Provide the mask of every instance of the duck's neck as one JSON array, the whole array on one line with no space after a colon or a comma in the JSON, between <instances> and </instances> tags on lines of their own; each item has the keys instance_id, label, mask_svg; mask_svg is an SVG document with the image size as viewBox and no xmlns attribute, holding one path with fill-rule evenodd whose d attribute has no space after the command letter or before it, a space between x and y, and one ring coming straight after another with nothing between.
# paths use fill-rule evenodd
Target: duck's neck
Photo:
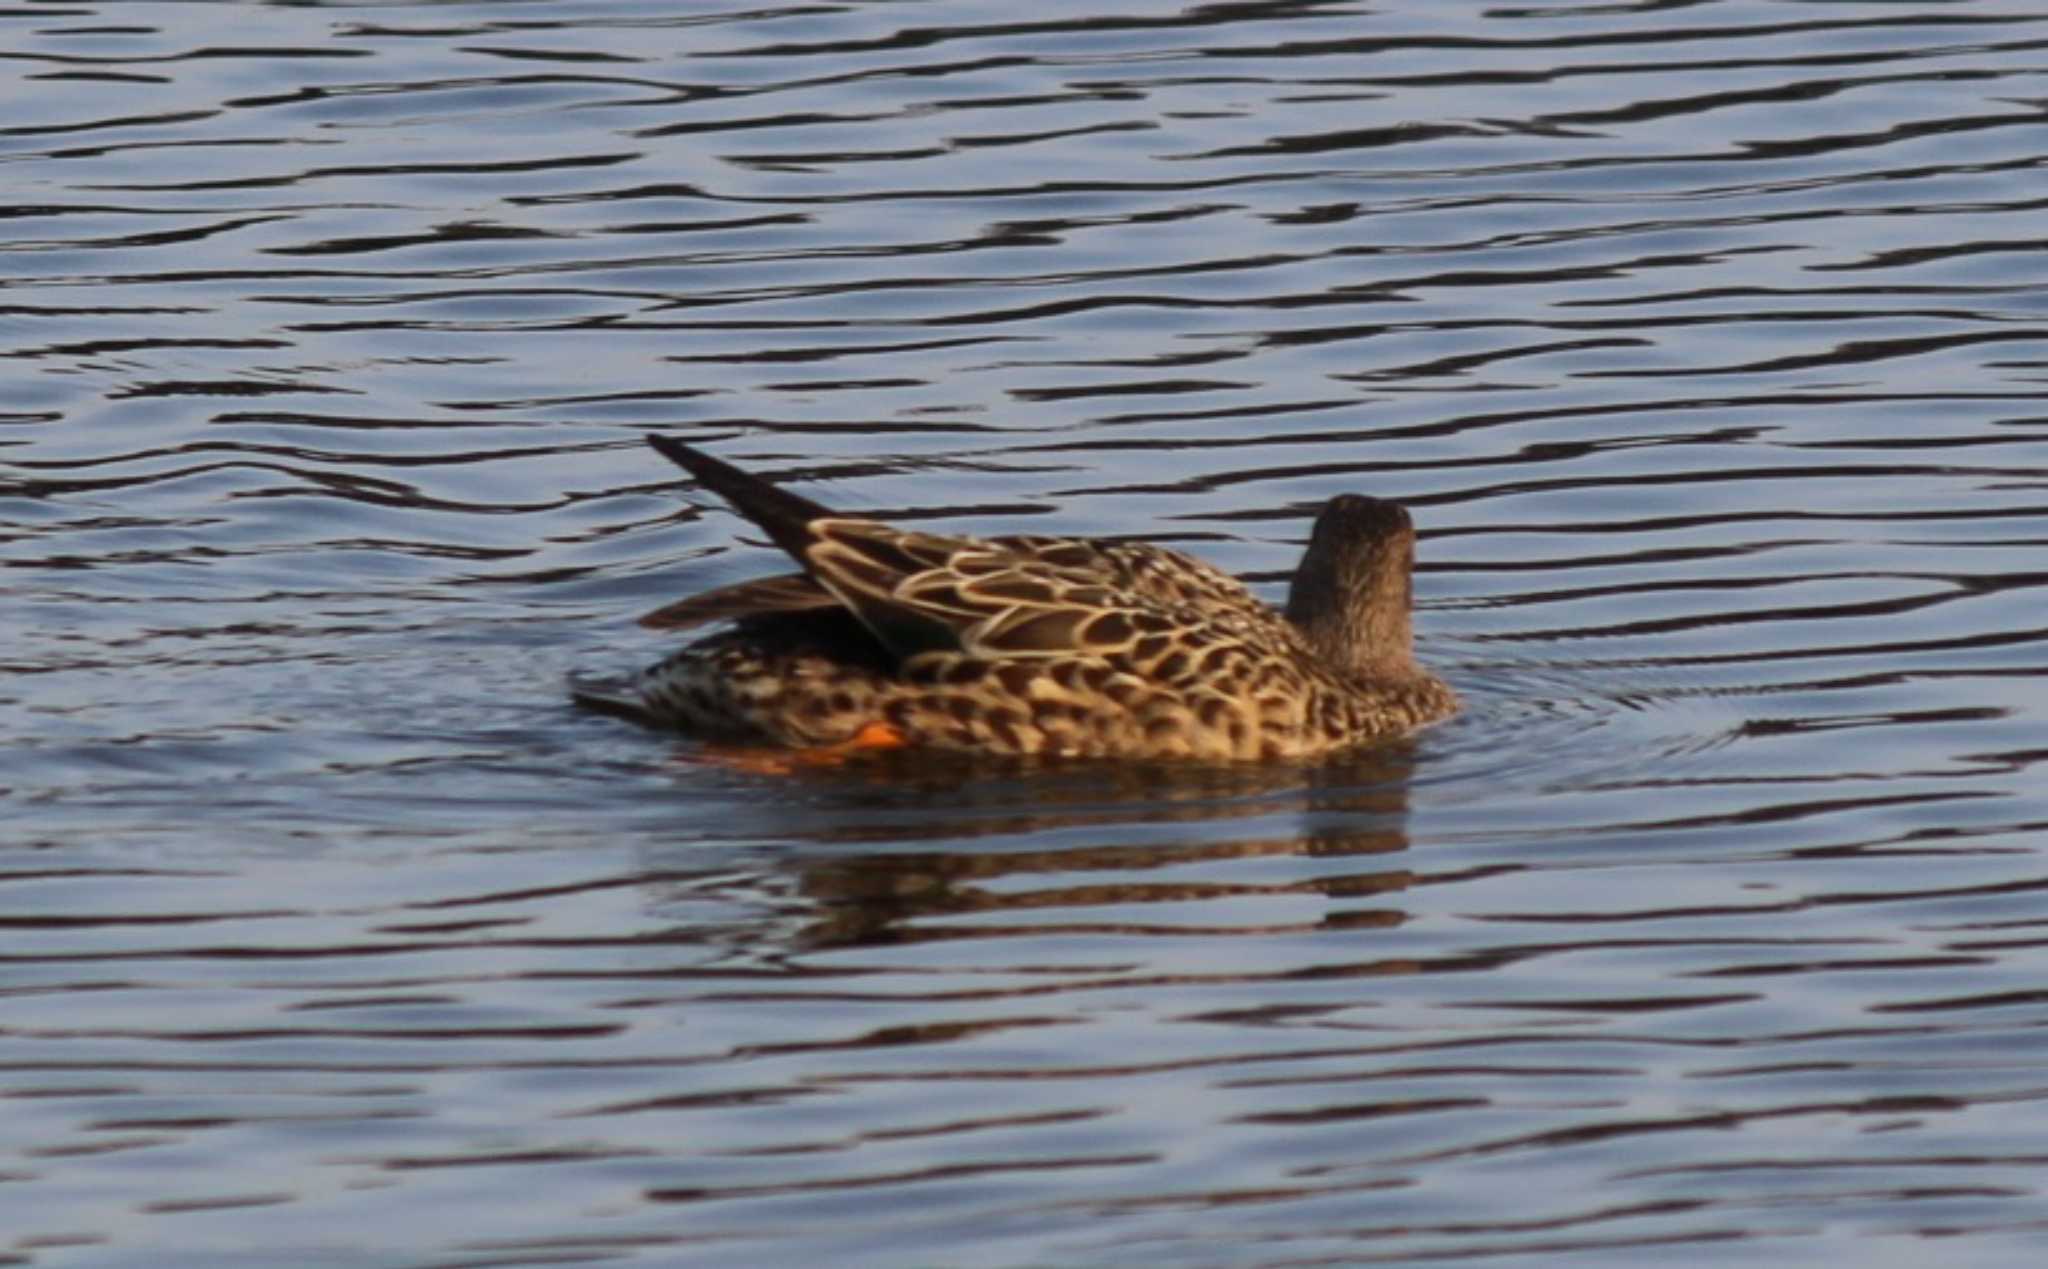
<instances>
[{"instance_id":1,"label":"duck's neck","mask_svg":"<svg viewBox=\"0 0 2048 1269\"><path fill-rule=\"evenodd\" d=\"M1321 661L1355 678L1383 682L1407 679L1423 672L1414 660L1410 588L1407 576L1384 579L1372 603L1360 603L1356 594L1338 594L1336 581L1326 572L1311 573L1304 569L1291 586L1285 614Z\"/></svg>"}]
</instances>

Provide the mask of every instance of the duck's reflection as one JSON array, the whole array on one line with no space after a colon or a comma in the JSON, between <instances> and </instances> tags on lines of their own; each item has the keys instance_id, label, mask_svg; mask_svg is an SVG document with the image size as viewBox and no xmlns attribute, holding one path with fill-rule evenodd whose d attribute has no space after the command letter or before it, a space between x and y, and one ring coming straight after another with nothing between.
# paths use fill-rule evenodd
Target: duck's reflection
<instances>
[{"instance_id":1,"label":"duck's reflection","mask_svg":"<svg viewBox=\"0 0 2048 1269\"><path fill-rule=\"evenodd\" d=\"M1405 742L1314 769L1093 766L1011 772L868 769L840 774L840 815L802 835L808 844L788 859L798 890L816 907L797 939L807 949L1017 936L1272 933L1397 926L1405 915L1385 900L1413 883L1413 871L1386 865L1409 847L1406 825L1413 746ZM1259 900L1321 895L1320 914L1311 921L1259 919L1289 906ZM1260 867L1258 859L1360 860L1360 867Z\"/></svg>"}]
</instances>

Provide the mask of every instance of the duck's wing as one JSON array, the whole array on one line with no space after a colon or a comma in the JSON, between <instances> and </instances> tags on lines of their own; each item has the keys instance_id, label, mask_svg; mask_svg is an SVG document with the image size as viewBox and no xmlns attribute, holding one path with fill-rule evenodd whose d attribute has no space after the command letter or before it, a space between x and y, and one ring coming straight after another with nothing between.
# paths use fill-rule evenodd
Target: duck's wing
<instances>
[{"instance_id":1,"label":"duck's wing","mask_svg":"<svg viewBox=\"0 0 2048 1269\"><path fill-rule=\"evenodd\" d=\"M1266 606L1239 579L1210 564L1176 550L1148 543L1023 535L995 540L1056 568L1093 575L1112 588L1153 604L1168 607L1192 604L1219 610L1263 610Z\"/></svg>"},{"instance_id":2,"label":"duck's wing","mask_svg":"<svg viewBox=\"0 0 2048 1269\"><path fill-rule=\"evenodd\" d=\"M928 651L954 651L996 659L1038 656L1106 656L1149 634L1197 636L1207 627L1226 626L1271 614L1236 579L1176 551L1144 545L1032 536L991 540L907 531L873 520L844 516L668 438L649 435L650 444L732 505L804 567L810 584L851 611L897 660ZM773 578L708 593L661 610L646 620L667 627L711 620L756 603L791 612L826 606L797 578Z\"/></svg>"},{"instance_id":3,"label":"duck's wing","mask_svg":"<svg viewBox=\"0 0 2048 1269\"><path fill-rule=\"evenodd\" d=\"M661 454L685 470L756 525L799 563L809 566L805 554L812 541L810 523L833 514L828 507L778 487L739 468L670 438L649 433L644 439ZM646 627L671 630L686 629L721 620L826 609L839 605L839 600L806 572L752 580L691 596L650 612L638 620Z\"/></svg>"},{"instance_id":4,"label":"duck's wing","mask_svg":"<svg viewBox=\"0 0 2048 1269\"><path fill-rule=\"evenodd\" d=\"M904 573L921 577L908 596L926 603L936 602L947 614L981 619L1008 605L1089 607L1119 594L1143 606L1173 608L1189 604L1221 610L1263 606L1237 579L1185 554L1147 545L1032 536L991 538L988 545L1018 553L1014 561L968 551L960 566L953 562L970 540L946 538L950 550L925 551ZM637 623L651 629L684 630L721 621L768 615L817 612L842 606L840 599L807 572L744 581L681 599L641 616ZM946 586L963 581L971 583L966 595L946 594ZM877 587L881 579L872 568L864 572Z\"/></svg>"},{"instance_id":5,"label":"duck's wing","mask_svg":"<svg viewBox=\"0 0 2048 1269\"><path fill-rule=\"evenodd\" d=\"M667 437L649 434L647 442L756 525L807 571L802 577L766 579L710 592L662 609L642 620L668 628L767 611L799 611L838 603L852 612L894 657L959 646L961 630L980 618L978 613L945 594L945 580L954 561L986 545L972 540L903 532L877 522L835 515L831 510Z\"/></svg>"},{"instance_id":6,"label":"duck's wing","mask_svg":"<svg viewBox=\"0 0 2048 1269\"><path fill-rule=\"evenodd\" d=\"M813 578L851 612L899 659L927 651L960 649L965 632L983 616L980 603L960 591L960 585L973 576L979 558L1002 549L978 540L904 531L876 521L836 517L813 521L808 527L814 537L802 556Z\"/></svg>"},{"instance_id":7,"label":"duck's wing","mask_svg":"<svg viewBox=\"0 0 2048 1269\"><path fill-rule=\"evenodd\" d=\"M669 630L688 629L722 620L737 620L765 615L810 612L840 607L840 601L808 574L789 574L741 582L684 598L643 615L637 622L646 628Z\"/></svg>"},{"instance_id":8,"label":"duck's wing","mask_svg":"<svg viewBox=\"0 0 2048 1269\"><path fill-rule=\"evenodd\" d=\"M899 659L927 651L952 651L992 661L1052 657L1107 657L1130 650L1148 636L1195 638L1206 628L1231 626L1248 618L1236 599L1258 603L1232 581L1231 603L1220 607L1124 585L1118 572L1102 568L1101 545L1078 539L987 540L909 532L872 521L831 518L810 525L816 538L806 555L817 581L841 600Z\"/></svg>"},{"instance_id":9,"label":"duck's wing","mask_svg":"<svg viewBox=\"0 0 2048 1269\"><path fill-rule=\"evenodd\" d=\"M770 539L801 564L812 539L809 527L812 522L835 514L827 507L783 489L745 471L684 444L656 434L646 434L647 442L666 458L680 466L769 535Z\"/></svg>"}]
</instances>

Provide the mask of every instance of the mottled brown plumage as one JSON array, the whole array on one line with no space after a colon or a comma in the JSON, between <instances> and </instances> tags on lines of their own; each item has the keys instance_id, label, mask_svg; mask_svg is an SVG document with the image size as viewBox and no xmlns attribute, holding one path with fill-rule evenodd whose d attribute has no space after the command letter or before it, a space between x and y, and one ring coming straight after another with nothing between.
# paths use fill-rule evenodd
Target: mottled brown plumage
<instances>
[{"instance_id":1,"label":"mottled brown plumage","mask_svg":"<svg viewBox=\"0 0 2048 1269\"><path fill-rule=\"evenodd\" d=\"M976 538L914 532L839 514L665 437L648 441L765 531L804 571L702 593L651 613L643 622L670 630L731 621L641 674L638 703L649 717L711 739L812 748L843 744L879 724L906 744L995 754L1247 761L1311 758L1403 732L1455 712L1455 694L1413 660L1409 610L1414 533L1406 512L1393 502L1340 496L1323 508L1282 614L1259 600L1234 578L1180 552L1157 546L1038 536Z\"/></svg>"}]
</instances>

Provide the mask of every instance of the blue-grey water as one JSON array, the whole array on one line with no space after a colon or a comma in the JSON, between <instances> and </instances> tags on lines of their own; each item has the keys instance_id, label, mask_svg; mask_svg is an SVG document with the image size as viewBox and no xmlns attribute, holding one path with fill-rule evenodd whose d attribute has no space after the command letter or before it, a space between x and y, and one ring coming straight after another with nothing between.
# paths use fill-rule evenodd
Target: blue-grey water
<instances>
[{"instance_id":1,"label":"blue-grey water","mask_svg":"<svg viewBox=\"0 0 2048 1269\"><path fill-rule=\"evenodd\" d=\"M1747 1264L1897 1266L2038 1264L2048 1224L2048 14L2028 3L910 3L686 4L537 0L518 4L50 3L0 13L0 1265L117 1266ZM1138 534L1193 550L1278 593L1320 500L1345 490L1403 499L1421 525L1419 640L1469 708L1411 741L1313 771L862 769L777 777L707 764L689 743L570 707L566 676L630 672L671 646L632 618L683 593L781 567L756 536L645 449L646 431L703 443L827 503L957 531Z\"/></svg>"}]
</instances>

